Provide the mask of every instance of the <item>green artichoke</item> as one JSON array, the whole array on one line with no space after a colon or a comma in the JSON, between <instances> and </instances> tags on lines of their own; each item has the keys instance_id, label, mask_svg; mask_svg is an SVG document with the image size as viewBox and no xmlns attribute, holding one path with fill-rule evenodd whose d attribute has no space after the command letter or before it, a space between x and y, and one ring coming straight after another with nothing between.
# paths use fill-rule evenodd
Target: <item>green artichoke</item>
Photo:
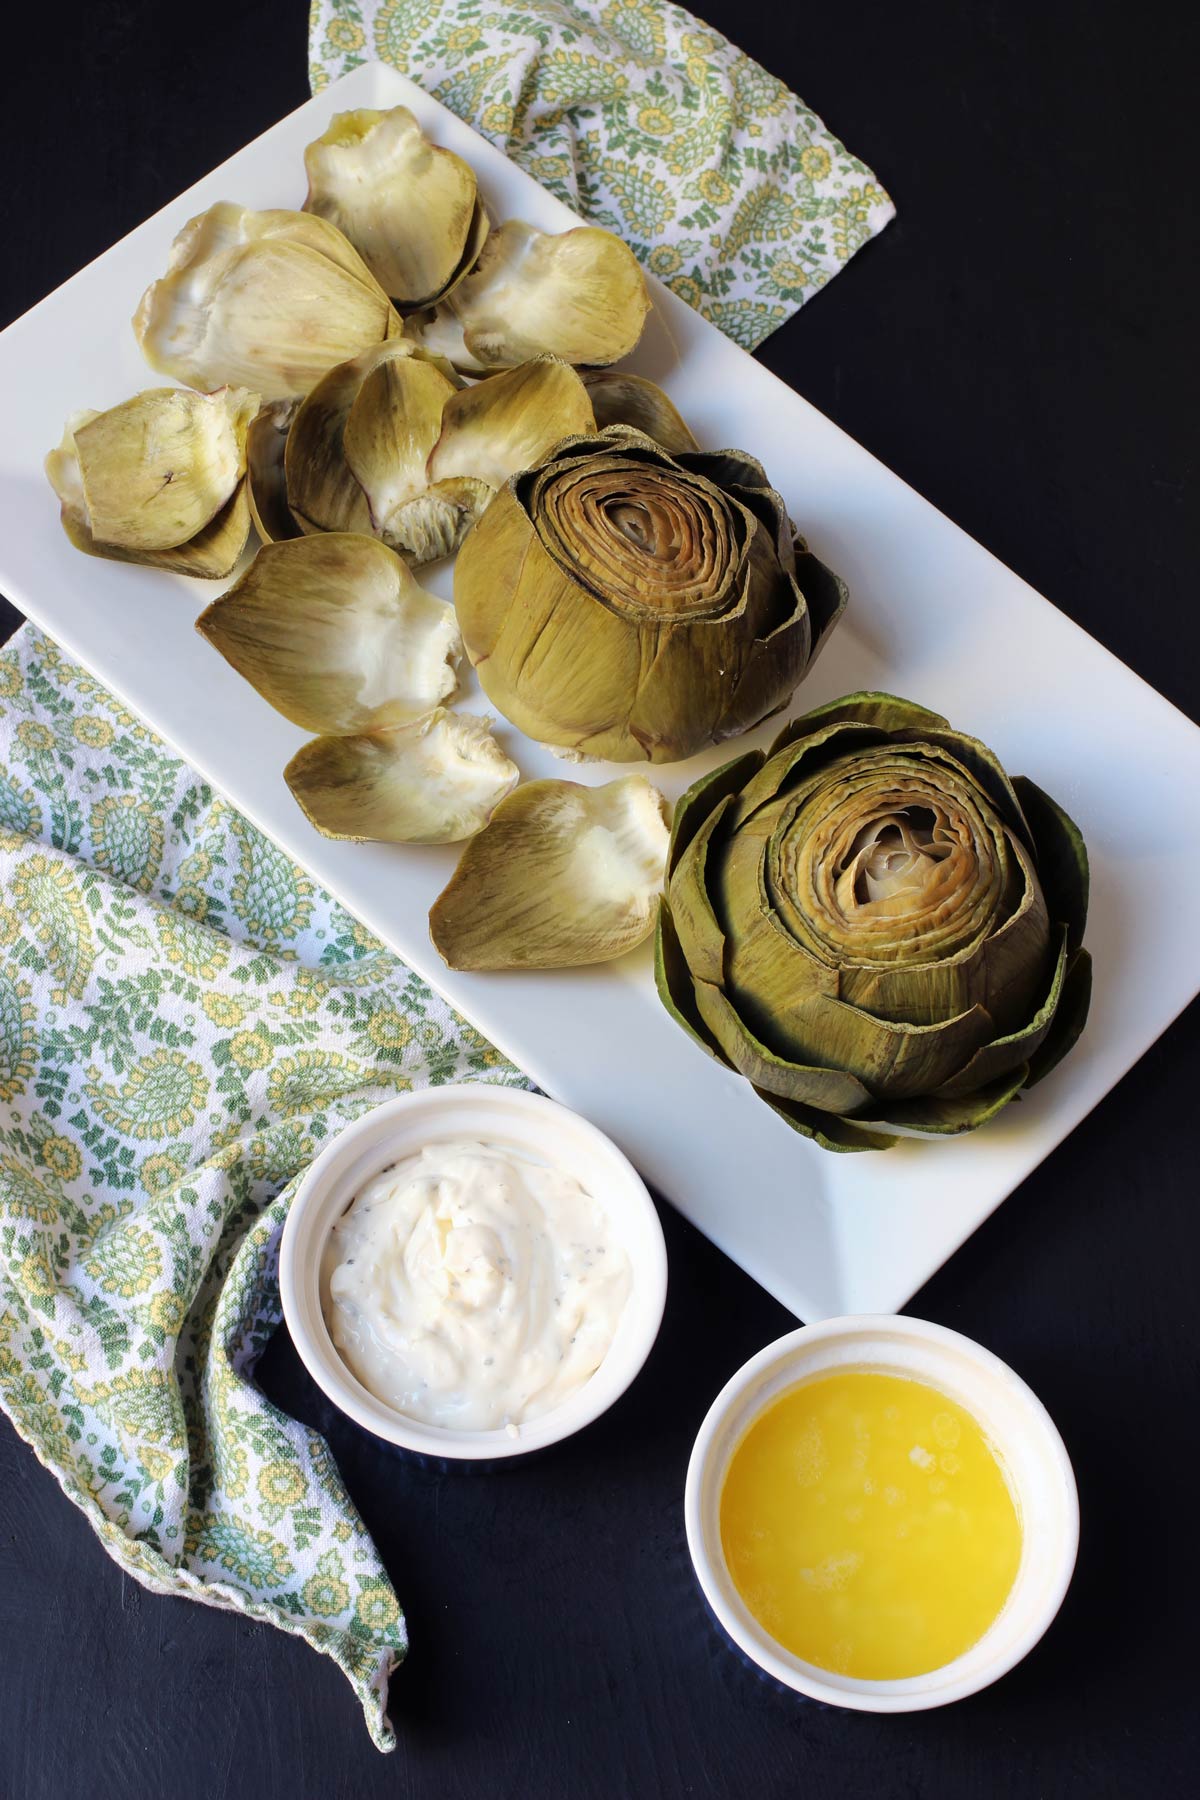
<instances>
[{"instance_id":1,"label":"green artichoke","mask_svg":"<svg viewBox=\"0 0 1200 1800\"><path fill-rule=\"evenodd\" d=\"M614 424L594 435L566 437L538 466L510 478L469 534L455 564L454 599L466 648L492 703L528 736L615 761L674 761L748 730L787 702L845 605L845 586L806 549L759 463L739 451L670 453L642 431Z\"/></svg>"},{"instance_id":2,"label":"green artichoke","mask_svg":"<svg viewBox=\"0 0 1200 1800\"><path fill-rule=\"evenodd\" d=\"M706 1050L745 1076L764 1100L795 1129L831 1150L874 1149L893 1143L889 1127L944 1134L974 1129L1057 1064L1084 1028L1090 996L1092 962L1081 945L1088 900L1088 858L1079 831L1058 805L1025 777L1010 781L992 752L933 712L890 695L860 692L789 723L769 753L751 752L695 783L677 806L655 957L659 990L668 1009Z\"/></svg>"}]
</instances>

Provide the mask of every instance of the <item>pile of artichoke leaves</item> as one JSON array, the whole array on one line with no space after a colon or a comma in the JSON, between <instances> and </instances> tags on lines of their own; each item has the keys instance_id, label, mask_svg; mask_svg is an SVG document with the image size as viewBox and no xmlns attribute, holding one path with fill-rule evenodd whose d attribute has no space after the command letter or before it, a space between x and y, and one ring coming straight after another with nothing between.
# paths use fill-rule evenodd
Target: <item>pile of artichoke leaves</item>
<instances>
[{"instance_id":1,"label":"pile of artichoke leaves","mask_svg":"<svg viewBox=\"0 0 1200 1800\"><path fill-rule=\"evenodd\" d=\"M787 705L847 603L844 583L809 550L760 464L744 451L703 449L662 389L618 365L637 345L651 301L636 259L612 233L583 225L555 235L489 214L467 162L430 141L407 108L340 113L305 153L309 192L299 212L217 203L185 226L133 319L146 362L175 383L72 418L46 464L68 538L81 551L213 581L233 575L256 533L255 555L198 620L199 632L283 715L311 734L284 776L313 827L331 837L421 845L465 843L456 872L430 912L431 937L448 965L471 971L566 967L615 959L653 935L663 1004L700 1047L748 1080L779 1117L826 1149L883 1148L901 1131L954 1133L978 1126L1056 1063L1083 1029L1090 989L1086 854L1077 829L1054 802L936 714L890 695L854 695L790 724L771 750L739 757L692 786L669 819L663 796L638 772L593 787L564 780L526 781L492 733L493 719L453 710L464 653L497 712L529 737L578 760L672 763L747 732ZM456 555L452 608L425 590L413 571Z\"/></svg>"}]
</instances>

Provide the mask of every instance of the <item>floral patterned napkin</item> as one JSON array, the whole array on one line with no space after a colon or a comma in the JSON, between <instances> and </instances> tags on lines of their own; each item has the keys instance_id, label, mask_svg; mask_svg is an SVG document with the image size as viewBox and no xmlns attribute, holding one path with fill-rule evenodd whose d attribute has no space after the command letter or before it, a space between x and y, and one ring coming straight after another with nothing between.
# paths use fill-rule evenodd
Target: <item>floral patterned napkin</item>
<instances>
[{"instance_id":1,"label":"floral patterned napkin","mask_svg":"<svg viewBox=\"0 0 1200 1800\"><path fill-rule=\"evenodd\" d=\"M809 299L894 216L895 207L875 178L780 81L685 9L657 0L532 0L506 5L490 0L312 0L310 19L310 69L313 92L374 56L411 77L584 217L621 235L648 268L736 342L752 350Z\"/></svg>"},{"instance_id":2,"label":"floral patterned napkin","mask_svg":"<svg viewBox=\"0 0 1200 1800\"><path fill-rule=\"evenodd\" d=\"M332 1656L352 1682L379 1748L394 1744L385 1709L389 1674L406 1649L405 1626L394 1591L321 1437L274 1409L253 1384L254 1363L279 1320L277 1244L295 1180L331 1131L403 1088L465 1078L519 1084L522 1078L473 1030L54 644L28 626L0 656L0 1404L123 1569L157 1592L175 1592L267 1620Z\"/></svg>"}]
</instances>

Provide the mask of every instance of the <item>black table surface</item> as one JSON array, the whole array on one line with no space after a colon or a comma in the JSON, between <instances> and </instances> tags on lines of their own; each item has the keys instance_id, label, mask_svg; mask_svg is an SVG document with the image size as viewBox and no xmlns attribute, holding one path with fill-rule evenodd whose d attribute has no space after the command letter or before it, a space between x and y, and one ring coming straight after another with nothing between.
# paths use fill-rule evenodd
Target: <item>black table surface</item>
<instances>
[{"instance_id":1,"label":"black table surface","mask_svg":"<svg viewBox=\"0 0 1200 1800\"><path fill-rule=\"evenodd\" d=\"M728 1647L698 1598L684 1544L680 1499L689 1446L711 1397L740 1362L795 1321L668 1208L671 1292L661 1338L642 1377L606 1418L560 1451L502 1473L468 1476L417 1471L332 1414L303 1375L282 1331L260 1367L270 1396L325 1430L409 1614L412 1652L392 1684L397 1753L377 1755L342 1676L329 1661L267 1627L145 1591L120 1574L53 1481L0 1418L0 1795L5 1800L99 1796L438 1796L440 1800L917 1796L1175 1795L1195 1779L1196 1526L1182 1471L1196 1394L1197 1175L1191 1131L1200 1019L1195 1007L916 1298L908 1310L968 1332L1008 1360L1047 1401L1076 1463L1084 1522L1079 1570L1059 1620L1029 1659L992 1690L941 1712L879 1719L817 1708L761 1679ZM1200 609L1196 605L1194 260L1197 14L1171 0L859 0L854 6L784 7L779 0L701 0L704 14L805 96L894 193L900 218L761 352L764 361L1193 717L1200 709ZM11 318L307 96L302 0L114 1L9 10L3 45L2 311Z\"/></svg>"}]
</instances>

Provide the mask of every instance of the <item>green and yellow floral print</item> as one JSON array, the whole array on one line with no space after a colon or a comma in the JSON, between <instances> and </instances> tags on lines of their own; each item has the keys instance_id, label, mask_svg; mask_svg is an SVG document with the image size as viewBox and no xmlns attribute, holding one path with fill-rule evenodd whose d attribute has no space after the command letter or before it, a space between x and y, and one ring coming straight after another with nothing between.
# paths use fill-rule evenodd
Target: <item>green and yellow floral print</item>
<instances>
[{"instance_id":1,"label":"green and yellow floral print","mask_svg":"<svg viewBox=\"0 0 1200 1800\"><path fill-rule=\"evenodd\" d=\"M272 1407L253 1384L255 1361L279 1320L277 1244L295 1179L339 1124L408 1086L466 1078L516 1084L522 1079L487 1043L51 642L28 626L0 657L0 1404L122 1566L155 1591L182 1593L272 1622L335 1658L353 1684L379 1747L394 1743L386 1717L387 1679L407 1645L401 1606L322 1439Z\"/></svg>"},{"instance_id":2,"label":"green and yellow floral print","mask_svg":"<svg viewBox=\"0 0 1200 1800\"><path fill-rule=\"evenodd\" d=\"M623 236L646 267L739 344L752 350L832 278L894 215L894 204L872 174L783 83L684 9L658 0L529 0L506 8L488 0L313 0L310 16L310 78L314 92L373 57L391 65L420 84L586 219Z\"/></svg>"}]
</instances>

